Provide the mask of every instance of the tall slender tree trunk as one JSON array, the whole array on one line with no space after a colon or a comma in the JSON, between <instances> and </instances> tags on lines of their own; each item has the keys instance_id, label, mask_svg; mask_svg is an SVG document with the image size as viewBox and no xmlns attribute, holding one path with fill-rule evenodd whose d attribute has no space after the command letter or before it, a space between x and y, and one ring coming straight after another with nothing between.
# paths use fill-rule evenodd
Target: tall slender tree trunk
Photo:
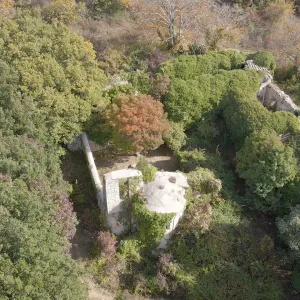
<instances>
[{"instance_id":1,"label":"tall slender tree trunk","mask_svg":"<svg viewBox=\"0 0 300 300\"><path fill-rule=\"evenodd\" d=\"M170 6L169 17L169 30L170 40L170 44L172 48L175 46L175 25L174 27L175 19L175 7Z\"/></svg>"}]
</instances>

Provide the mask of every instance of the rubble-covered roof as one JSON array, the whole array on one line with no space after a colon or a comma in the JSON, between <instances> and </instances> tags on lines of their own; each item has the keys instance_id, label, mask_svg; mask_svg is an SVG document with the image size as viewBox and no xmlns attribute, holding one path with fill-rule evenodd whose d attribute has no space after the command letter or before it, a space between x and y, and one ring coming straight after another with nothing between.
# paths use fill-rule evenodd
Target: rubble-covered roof
<instances>
[{"instance_id":1,"label":"rubble-covered roof","mask_svg":"<svg viewBox=\"0 0 300 300\"><path fill-rule=\"evenodd\" d=\"M185 190L188 186L187 180L185 176L181 173L173 172L157 172L155 178L154 182L145 183L143 189L143 194L146 199L146 205L149 210L153 212L164 213L176 213L181 212L184 210L186 203L185 194Z\"/></svg>"}]
</instances>

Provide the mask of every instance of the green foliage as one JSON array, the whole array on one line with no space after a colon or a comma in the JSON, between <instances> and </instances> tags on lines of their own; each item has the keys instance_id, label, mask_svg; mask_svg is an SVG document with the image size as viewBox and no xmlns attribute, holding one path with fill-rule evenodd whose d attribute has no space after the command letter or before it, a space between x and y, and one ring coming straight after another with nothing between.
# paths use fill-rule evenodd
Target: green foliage
<instances>
[{"instance_id":1,"label":"green foliage","mask_svg":"<svg viewBox=\"0 0 300 300\"><path fill-rule=\"evenodd\" d=\"M291 210L290 214L287 215L277 221L277 225L279 232L280 236L285 243L289 246L290 249L299 252L300 250L300 239L299 235L300 223L300 205L294 206Z\"/></svg>"},{"instance_id":2,"label":"green foliage","mask_svg":"<svg viewBox=\"0 0 300 300\"><path fill-rule=\"evenodd\" d=\"M55 21L61 22L67 25L69 25L73 23L79 19L80 14L84 11L85 7L84 3L79 1L78 5L75 0L53 0L49 5L42 9L42 14L44 18L47 22L57 22Z\"/></svg>"},{"instance_id":3,"label":"green foliage","mask_svg":"<svg viewBox=\"0 0 300 300\"><path fill-rule=\"evenodd\" d=\"M157 168L150 164L144 156L140 155L138 161L137 165L137 169L141 171L143 176L143 181L146 182L150 182L154 181L157 170Z\"/></svg>"},{"instance_id":4,"label":"green foliage","mask_svg":"<svg viewBox=\"0 0 300 300\"><path fill-rule=\"evenodd\" d=\"M78 279L79 274L79 270L77 265L66 252L68 245L65 240L61 235L62 229L60 223L56 221L58 216L51 194L37 188L28 188L25 183L18 179L12 182L0 182L0 231L1 249L0 260L1 270L0 275L1 295L8 299L29 299L38 298L49 299L58 297L63 298L84 299L86 291Z\"/></svg>"},{"instance_id":5,"label":"green foliage","mask_svg":"<svg viewBox=\"0 0 300 300\"><path fill-rule=\"evenodd\" d=\"M139 241L135 239L126 239L122 241L121 241L118 253L127 261L139 263L141 260L141 256L140 252L141 248L141 245Z\"/></svg>"},{"instance_id":6,"label":"green foliage","mask_svg":"<svg viewBox=\"0 0 300 300\"><path fill-rule=\"evenodd\" d=\"M276 67L276 62L274 57L271 52L265 51L260 51L262 52L258 52L250 56L251 59L253 59L254 63L260 66L268 68L270 71L274 71Z\"/></svg>"},{"instance_id":7,"label":"green foliage","mask_svg":"<svg viewBox=\"0 0 300 300\"><path fill-rule=\"evenodd\" d=\"M189 125L200 119L204 112L210 109L211 105L205 98L203 91L198 88L198 81L194 80L185 80L175 78L172 82L169 91L167 95L167 100L165 103L165 107L169 117L173 121L179 123L183 123L185 126Z\"/></svg>"},{"instance_id":8,"label":"green foliage","mask_svg":"<svg viewBox=\"0 0 300 300\"><path fill-rule=\"evenodd\" d=\"M229 57L231 64L231 69L239 69L241 66L245 61L247 57L248 56L244 53L237 50L228 50L219 52L220 53L228 57Z\"/></svg>"},{"instance_id":9,"label":"green foliage","mask_svg":"<svg viewBox=\"0 0 300 300\"><path fill-rule=\"evenodd\" d=\"M175 214L164 214L152 212L147 209L145 201L138 193L133 196L133 204L132 204L134 216L135 216L138 229L137 235L139 240L142 244L142 246L148 249L153 249L160 241L163 237L166 230L171 221Z\"/></svg>"},{"instance_id":10,"label":"green foliage","mask_svg":"<svg viewBox=\"0 0 300 300\"><path fill-rule=\"evenodd\" d=\"M180 123L170 122L171 128L169 135L164 138L165 143L167 144L169 148L175 152L181 149L186 143L186 141L187 137L185 133L183 124Z\"/></svg>"},{"instance_id":11,"label":"green foliage","mask_svg":"<svg viewBox=\"0 0 300 300\"><path fill-rule=\"evenodd\" d=\"M292 278L292 284L294 289L299 292L300 290L300 265L298 264L297 264L294 269L293 271Z\"/></svg>"},{"instance_id":12,"label":"green foliage","mask_svg":"<svg viewBox=\"0 0 300 300\"><path fill-rule=\"evenodd\" d=\"M275 188L281 187L288 182L294 179L296 174L297 164L293 151L290 147L285 145L279 140L276 132L264 131L246 138L244 146L241 149L237 154L237 170L240 176L245 179L247 184L252 188L254 192L263 197L264 197Z\"/></svg>"},{"instance_id":13,"label":"green foliage","mask_svg":"<svg viewBox=\"0 0 300 300\"><path fill-rule=\"evenodd\" d=\"M193 191L199 193L208 194L218 194L222 188L222 184L220 180L216 178L213 172L208 169L202 168L197 168L195 171L189 172L187 176L188 178L188 182Z\"/></svg>"},{"instance_id":14,"label":"green foliage","mask_svg":"<svg viewBox=\"0 0 300 300\"><path fill-rule=\"evenodd\" d=\"M5 73L0 89L2 96L0 103L5 115L14 118L16 126L11 126L16 133L26 133L32 136L47 139L51 138L57 141L69 141L73 136L81 131L82 123L90 116L91 104L103 107L107 104L101 96L103 86L107 79L99 68L91 44L85 41L80 37L73 33L65 26L61 24L50 25L43 22L40 17L25 14L21 14L12 19L1 22L0 38L2 42L0 48L2 64L1 72Z\"/></svg>"},{"instance_id":15,"label":"green foliage","mask_svg":"<svg viewBox=\"0 0 300 300\"><path fill-rule=\"evenodd\" d=\"M130 95L135 93L135 88L131 85L133 84L124 84L126 85L122 85L114 86L108 89L104 90L103 95L103 97L109 101L111 103L118 95L123 94Z\"/></svg>"},{"instance_id":16,"label":"green foliage","mask_svg":"<svg viewBox=\"0 0 300 300\"><path fill-rule=\"evenodd\" d=\"M115 14L121 12L125 10L125 7L121 0L92 0L91 3L91 7L90 12L91 10L91 15L96 19L100 19L104 14L108 14L110 15Z\"/></svg>"},{"instance_id":17,"label":"green foliage","mask_svg":"<svg viewBox=\"0 0 300 300\"><path fill-rule=\"evenodd\" d=\"M188 151L183 151L177 152L177 156L180 163L181 170L185 172L189 172L194 170L201 165L201 163L205 164L206 158L205 151L200 149L194 149L196 150Z\"/></svg>"},{"instance_id":18,"label":"green foliage","mask_svg":"<svg viewBox=\"0 0 300 300\"><path fill-rule=\"evenodd\" d=\"M96 143L100 145L104 145L110 140L111 136L111 131L104 116L99 114L100 113L93 113L90 118L85 124L85 129L88 133L89 138Z\"/></svg>"},{"instance_id":19,"label":"green foliage","mask_svg":"<svg viewBox=\"0 0 300 300\"><path fill-rule=\"evenodd\" d=\"M274 130L279 134L289 133L295 133L299 131L299 121L295 116L290 113L281 111L273 113L270 112L257 101L256 95L252 93L247 95L243 92L238 91L228 94L228 99L224 103L225 106L223 114L229 131L235 143L237 149L239 149L243 144L247 136L256 131L260 131L263 129L271 131Z\"/></svg>"},{"instance_id":20,"label":"green foliage","mask_svg":"<svg viewBox=\"0 0 300 300\"><path fill-rule=\"evenodd\" d=\"M176 291L176 295L184 293L186 299L255 299L281 299L282 295L282 289L272 270L272 266L274 263L274 245L270 237L264 234L255 234L253 229L246 221L241 222L235 209L233 204L228 201L223 201L213 206L213 221L210 231L204 234L201 233L203 228L192 225L188 227L189 222L184 228L180 228L173 242L172 251L179 269L174 280L181 283Z\"/></svg>"},{"instance_id":21,"label":"green foliage","mask_svg":"<svg viewBox=\"0 0 300 300\"><path fill-rule=\"evenodd\" d=\"M230 56L222 53L208 52L207 54L199 56L192 55L186 56L180 56L172 61L161 64L158 72L167 74L172 79L176 78L186 80L193 79L198 76L202 74L216 74L219 69L227 70L231 70L231 61Z\"/></svg>"},{"instance_id":22,"label":"green foliage","mask_svg":"<svg viewBox=\"0 0 300 300\"><path fill-rule=\"evenodd\" d=\"M143 94L150 94L150 92L152 89L152 82L148 73L144 71L138 71L134 72L130 72L129 75L129 82L131 83L135 90L136 91Z\"/></svg>"},{"instance_id":23,"label":"green foliage","mask_svg":"<svg viewBox=\"0 0 300 300\"><path fill-rule=\"evenodd\" d=\"M258 72L239 70L225 71L230 69L231 62L230 57L235 65L236 63L235 56L231 53L232 57L221 54L221 58L225 57L226 60L213 60L216 65L210 66L216 69L208 70L203 67L204 71L200 71L198 64L201 57L206 58L202 63L207 62L206 56L218 58L217 54L210 54L199 57L197 61L195 56L192 61L196 65L190 66L191 62L187 59L191 56L184 57L189 62L181 61L176 61L172 64L162 66L160 69L171 77L171 83L168 94L164 98L164 103L170 119L175 122L182 122L186 127L207 118L207 114L217 114L222 108L227 106L227 103L232 105L230 99L232 96L233 91L242 95L246 95L251 94L255 97L260 84L261 76ZM182 72L177 74L174 70L179 67L183 69ZM183 76L185 72L189 75Z\"/></svg>"},{"instance_id":24,"label":"green foliage","mask_svg":"<svg viewBox=\"0 0 300 300\"><path fill-rule=\"evenodd\" d=\"M75 235L77 221L69 198L70 186L64 181L60 166L60 158L64 151L54 142L65 142L81 131L81 124L89 117L92 101L101 99L101 90L106 78L99 69L91 46L63 25L56 24L50 25L43 22L39 16L20 12L12 19L1 19L0 46L1 59L0 64L0 140L0 239L1 243L0 264L0 296L4 299L86 299L86 290L79 278L83 275L77 264L68 253L70 246L69 240Z\"/></svg>"}]
</instances>

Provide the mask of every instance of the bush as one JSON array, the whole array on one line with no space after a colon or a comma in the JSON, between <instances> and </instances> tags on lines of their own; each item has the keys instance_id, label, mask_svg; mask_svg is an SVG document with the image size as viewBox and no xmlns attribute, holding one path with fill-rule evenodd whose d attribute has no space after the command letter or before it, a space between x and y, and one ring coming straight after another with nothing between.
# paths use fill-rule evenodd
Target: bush
<instances>
[{"instance_id":1,"label":"bush","mask_svg":"<svg viewBox=\"0 0 300 300\"><path fill-rule=\"evenodd\" d=\"M150 164L144 156L140 155L139 158L137 165L137 169L141 171L143 176L143 181L146 182L150 182L154 181L157 170L154 166Z\"/></svg>"},{"instance_id":2,"label":"bush","mask_svg":"<svg viewBox=\"0 0 300 300\"><path fill-rule=\"evenodd\" d=\"M250 56L251 59L253 59L254 63L260 66L268 68L268 70L273 71L275 70L276 66L276 62L274 57L271 52L265 51L260 51L262 52L258 52Z\"/></svg>"},{"instance_id":3,"label":"bush","mask_svg":"<svg viewBox=\"0 0 300 300\"><path fill-rule=\"evenodd\" d=\"M173 122L182 123L186 126L188 126L199 120L203 115L207 111L212 107L207 98L205 98L204 92L209 91L209 87L203 90L199 89L199 81L195 80L191 80L173 79L169 91L166 97L165 106L169 119L173 121Z\"/></svg>"},{"instance_id":4,"label":"bush","mask_svg":"<svg viewBox=\"0 0 300 300\"><path fill-rule=\"evenodd\" d=\"M110 15L115 14L119 12L121 12L125 10L125 7L122 1L120 0L91 0L91 15L96 19L100 19L104 14L108 14Z\"/></svg>"},{"instance_id":5,"label":"bush","mask_svg":"<svg viewBox=\"0 0 300 300\"><path fill-rule=\"evenodd\" d=\"M184 56L180 56L171 62L162 63L158 71L160 73L166 74L172 79L176 78L185 80L192 79L202 74L216 74L220 69L225 70L231 70L231 62L230 57L221 53L209 52L207 54L199 56L194 55Z\"/></svg>"},{"instance_id":6,"label":"bush","mask_svg":"<svg viewBox=\"0 0 300 300\"><path fill-rule=\"evenodd\" d=\"M247 184L251 187L254 192L263 197L264 197L275 188L281 187L288 182L294 179L296 175L297 165L293 150L288 146L284 145L278 138L277 134L273 131L264 131L260 133L256 133L246 138L245 143L241 149L237 154L237 172L239 173L240 177L245 179Z\"/></svg>"},{"instance_id":7,"label":"bush","mask_svg":"<svg viewBox=\"0 0 300 300\"><path fill-rule=\"evenodd\" d=\"M148 73L144 71L138 71L134 72L130 72L129 75L129 81L133 86L135 90L142 94L149 94L152 89L152 81L151 81L149 73Z\"/></svg>"},{"instance_id":8,"label":"bush","mask_svg":"<svg viewBox=\"0 0 300 300\"><path fill-rule=\"evenodd\" d=\"M228 50L219 52L220 53L228 57L229 57L231 64L231 69L237 69L241 68L242 65L245 61L247 56L245 53L235 50Z\"/></svg>"},{"instance_id":9,"label":"bush","mask_svg":"<svg viewBox=\"0 0 300 300\"><path fill-rule=\"evenodd\" d=\"M283 241L288 245L290 249L296 251L300 252L300 239L299 235L300 227L300 205L294 206L291 210L290 214L287 215L277 221L277 225L279 232L279 234Z\"/></svg>"},{"instance_id":10,"label":"bush","mask_svg":"<svg viewBox=\"0 0 300 300\"><path fill-rule=\"evenodd\" d=\"M297 291L300 292L300 265L298 264L297 264L294 269L292 275L292 284L293 288Z\"/></svg>"},{"instance_id":11,"label":"bush","mask_svg":"<svg viewBox=\"0 0 300 300\"><path fill-rule=\"evenodd\" d=\"M152 89L151 93L154 98L158 100L162 99L162 97L168 93L170 86L171 82L170 79L167 74L158 74L154 77L152 85Z\"/></svg>"},{"instance_id":12,"label":"bush","mask_svg":"<svg viewBox=\"0 0 300 300\"><path fill-rule=\"evenodd\" d=\"M104 232L105 231L100 231L97 236L97 241L98 247L100 251L102 257L107 258L109 259L114 257L116 253L116 247L117 241L115 237L109 232L108 231Z\"/></svg>"},{"instance_id":13,"label":"bush","mask_svg":"<svg viewBox=\"0 0 300 300\"><path fill-rule=\"evenodd\" d=\"M196 170L191 172L187 174L188 180L188 182L194 193L207 194L218 194L222 188L222 184L220 180L216 178L213 172L208 169L202 168L197 168Z\"/></svg>"},{"instance_id":14,"label":"bush","mask_svg":"<svg viewBox=\"0 0 300 300\"><path fill-rule=\"evenodd\" d=\"M186 143L186 141L187 137L185 133L183 124L180 123L170 122L171 128L169 135L167 135L164 139L165 142L171 150L175 152L180 150Z\"/></svg>"},{"instance_id":15,"label":"bush","mask_svg":"<svg viewBox=\"0 0 300 300\"><path fill-rule=\"evenodd\" d=\"M211 227L212 221L212 216L213 212L212 207L209 203L195 203L190 206L189 207L186 213L186 215L183 221L182 222L182 226L185 228L192 228L198 231L203 234L209 231Z\"/></svg>"},{"instance_id":16,"label":"bush","mask_svg":"<svg viewBox=\"0 0 300 300\"><path fill-rule=\"evenodd\" d=\"M141 261L141 257L140 252L141 246L139 241L134 239L128 239L124 240L120 243L119 254L127 261L138 263Z\"/></svg>"},{"instance_id":17,"label":"bush","mask_svg":"<svg viewBox=\"0 0 300 300\"><path fill-rule=\"evenodd\" d=\"M194 149L196 150L188 151L183 151L177 152L177 156L180 163L180 167L183 172L189 172L193 171L198 167L202 166L205 164L207 157L206 159L205 151L200 149Z\"/></svg>"},{"instance_id":18,"label":"bush","mask_svg":"<svg viewBox=\"0 0 300 300\"><path fill-rule=\"evenodd\" d=\"M161 240L163 238L167 228L174 216L174 214L172 213L163 214L161 213L152 212L147 209L145 200L138 194L136 194L132 197L133 201L132 203L133 213L135 217L138 230L137 234L138 238L141 243L142 247L152 251L156 247Z\"/></svg>"},{"instance_id":19,"label":"bush","mask_svg":"<svg viewBox=\"0 0 300 300\"><path fill-rule=\"evenodd\" d=\"M205 45L196 43L192 43L188 45L188 54L191 55L202 55L206 53L207 51L207 49Z\"/></svg>"}]
</instances>

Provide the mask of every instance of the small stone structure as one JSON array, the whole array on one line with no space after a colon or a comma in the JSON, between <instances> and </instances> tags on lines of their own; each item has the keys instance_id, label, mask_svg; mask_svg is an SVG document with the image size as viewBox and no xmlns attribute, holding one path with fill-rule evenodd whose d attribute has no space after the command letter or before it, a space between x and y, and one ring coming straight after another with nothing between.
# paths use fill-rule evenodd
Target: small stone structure
<instances>
[{"instance_id":1,"label":"small stone structure","mask_svg":"<svg viewBox=\"0 0 300 300\"><path fill-rule=\"evenodd\" d=\"M257 94L258 98L265 107L273 111L286 111L295 114L299 111L299 107L295 104L289 96L282 91L279 87L272 83L273 78L270 72L267 68L258 66L251 60L247 60L244 65L246 69L249 69L257 71L263 71L265 74L261 83L261 85Z\"/></svg>"},{"instance_id":2,"label":"small stone structure","mask_svg":"<svg viewBox=\"0 0 300 300\"><path fill-rule=\"evenodd\" d=\"M133 189L141 192L146 201L146 206L150 211L160 213L174 213L175 215L166 229L164 237L159 244L158 249L164 249L168 246L168 242L174 229L183 215L186 205L185 190L188 186L186 177L181 172L166 172L160 171L156 172L155 178L153 182L143 183L142 178L142 174L139 170L133 169L126 169L115 171L103 175L103 186L95 164L92 152L91 144L86 133L84 133L80 136L76 136L73 143L66 145L70 151L83 150L86 156L91 175L96 191L98 206L105 215L107 224L113 233L119 235L135 227L134 218L128 214L128 210L126 204L128 204L121 194L120 185L120 181L126 182L128 193Z\"/></svg>"},{"instance_id":3,"label":"small stone structure","mask_svg":"<svg viewBox=\"0 0 300 300\"><path fill-rule=\"evenodd\" d=\"M106 204L106 212L105 210L107 224L113 233L118 235L130 229L131 225L131 220L126 211L126 200L121 197L120 190L120 180L128 179L128 192L130 191L131 183L137 182L137 181L133 179L138 179L137 188L141 188L141 181L142 173L135 169L125 169L111 172L104 175L104 200Z\"/></svg>"},{"instance_id":4,"label":"small stone structure","mask_svg":"<svg viewBox=\"0 0 300 300\"><path fill-rule=\"evenodd\" d=\"M157 171L154 182L144 183L140 180L136 186L136 190L140 190L146 201L146 206L150 211L160 213L174 213L175 215L166 229L164 237L159 244L158 249L164 249L168 246L168 242L173 231L176 227L185 210L186 203L185 194L185 190L188 186L187 179L182 173L174 172L158 172ZM130 229L134 228L135 226L132 216L128 215L126 204L126 200L120 197L119 180L125 179L129 179L129 187L130 185L130 180L140 178L141 180L142 175L140 171L133 169L124 169L105 174L104 177L104 182L107 207L107 224L113 233L119 235Z\"/></svg>"},{"instance_id":5,"label":"small stone structure","mask_svg":"<svg viewBox=\"0 0 300 300\"><path fill-rule=\"evenodd\" d=\"M174 213L175 215L172 219L165 233L164 238L160 242L157 249L164 249L168 247L170 237L172 233L177 226L179 221L183 215L186 207L185 190L189 186L186 178L182 173L178 172L156 172L155 181L144 184L143 191L143 195L146 200L146 206L150 211L160 213Z\"/></svg>"}]
</instances>

